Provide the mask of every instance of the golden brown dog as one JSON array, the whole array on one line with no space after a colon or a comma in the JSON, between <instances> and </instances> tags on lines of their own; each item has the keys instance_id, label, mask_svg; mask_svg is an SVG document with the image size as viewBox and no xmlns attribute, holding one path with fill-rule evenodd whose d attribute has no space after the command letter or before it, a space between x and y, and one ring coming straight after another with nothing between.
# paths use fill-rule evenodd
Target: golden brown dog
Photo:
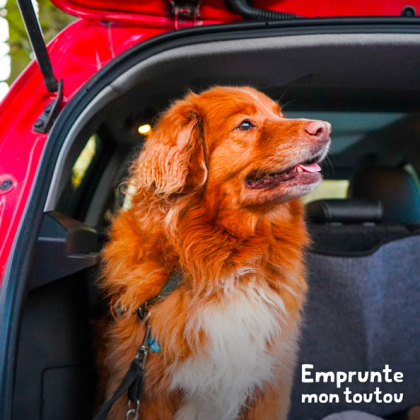
<instances>
[{"instance_id":1,"label":"golden brown dog","mask_svg":"<svg viewBox=\"0 0 420 420\"><path fill-rule=\"evenodd\" d=\"M175 270L182 272L182 280L176 289L152 305L150 321L152 334L160 345L162 351L149 354L146 369L145 386L139 414L140 420L190 420L283 419L287 416L301 314L306 290L303 255L308 239L304 224L302 204L297 199L313 190L321 180L318 163L326 156L330 141L331 124L320 121L285 119L277 103L252 88L215 87L199 95L190 93L182 100L174 103L161 118L132 169L131 183L136 186L130 210L120 212L114 221L109 244L105 247L102 285L109 294L117 297L119 305L128 311L108 327L106 366L108 373L107 399L112 395L128 368L144 335L144 325L135 313L140 305L158 295ZM127 399L122 398L111 412L110 419L122 419L127 409Z\"/></svg>"}]
</instances>

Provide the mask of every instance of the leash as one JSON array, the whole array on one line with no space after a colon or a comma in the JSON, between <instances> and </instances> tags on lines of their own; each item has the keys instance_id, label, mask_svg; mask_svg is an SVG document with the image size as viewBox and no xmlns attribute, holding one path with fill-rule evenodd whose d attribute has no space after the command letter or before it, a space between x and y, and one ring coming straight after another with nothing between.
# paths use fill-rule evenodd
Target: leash
<instances>
[{"instance_id":1,"label":"leash","mask_svg":"<svg viewBox=\"0 0 420 420\"><path fill-rule=\"evenodd\" d=\"M129 368L122 381L112 397L107 401L103 405L93 420L106 420L109 413L116 401L127 392L128 400L128 408L126 413L125 420L138 420L138 414L143 391L145 367L149 350L159 352L160 348L159 344L152 338L149 321L151 313L149 307L165 296L166 296L176 289L182 279L182 273L176 271L168 281L158 295L142 305L136 311L137 315L145 325L145 332L143 339ZM118 320L127 312L127 308L122 308L115 304L111 298L111 313L114 319Z\"/></svg>"},{"instance_id":2,"label":"leash","mask_svg":"<svg viewBox=\"0 0 420 420\"><path fill-rule=\"evenodd\" d=\"M127 392L129 401L125 419L128 420L138 420L138 412L142 396L143 388L145 367L149 350L149 343L151 332L149 323L150 313L145 302L139 309L137 313L141 320L145 322L145 333L141 344L139 347L135 357L131 363L129 368L122 381L112 397L104 404L94 418L94 420L106 420L111 409L117 400Z\"/></svg>"}]
</instances>

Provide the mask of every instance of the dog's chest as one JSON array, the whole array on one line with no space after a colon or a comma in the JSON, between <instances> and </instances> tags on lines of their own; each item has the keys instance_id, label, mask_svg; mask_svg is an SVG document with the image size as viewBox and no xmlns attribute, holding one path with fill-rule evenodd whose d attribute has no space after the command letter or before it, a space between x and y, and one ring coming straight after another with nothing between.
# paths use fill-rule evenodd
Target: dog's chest
<instances>
[{"instance_id":1,"label":"dog's chest","mask_svg":"<svg viewBox=\"0 0 420 420\"><path fill-rule=\"evenodd\" d=\"M280 314L284 307L282 300L277 294L268 295L254 287L243 288L228 292L218 303L208 302L195 314L189 318L185 336L193 337L203 333L206 337L205 345L201 347L188 359L174 369L171 388L180 388L185 392L187 401L184 410L192 410L191 414L177 417L181 419L189 419L199 415L199 419L235 419L247 397L251 396L257 387L262 389L264 384L272 378L275 356L270 350L270 343L280 335Z\"/></svg>"}]
</instances>

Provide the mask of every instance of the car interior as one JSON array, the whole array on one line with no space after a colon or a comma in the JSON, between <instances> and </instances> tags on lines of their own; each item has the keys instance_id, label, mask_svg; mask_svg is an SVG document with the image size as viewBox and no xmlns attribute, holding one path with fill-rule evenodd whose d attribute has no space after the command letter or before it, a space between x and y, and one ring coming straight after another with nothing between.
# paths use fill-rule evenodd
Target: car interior
<instances>
[{"instance_id":1,"label":"car interior","mask_svg":"<svg viewBox=\"0 0 420 420\"><path fill-rule=\"evenodd\" d=\"M94 323L109 310L107 304L95 285L100 269L100 249L107 239L107 230L116 211L129 204L130 185L124 183L132 160L140 151L145 138L139 127L150 126L169 104L191 90L198 92L215 85L252 85L279 102L287 118L311 118L329 121L333 127L331 152L322 167L324 180L318 190L305 198L306 218L312 242L306 256L309 288L289 420L319 420L331 413L352 409L364 411L389 419L404 419L408 409L420 403L420 183L420 81L418 77L420 40L417 35L408 33L345 33L335 34L284 35L195 44L170 49L134 65L103 90L80 115L64 142L49 190L44 217L28 281L28 290L20 332L12 419L56 420L87 420L93 417L98 376L95 367ZM313 364L317 370L327 372L381 370L386 364L405 375L403 383L381 384L382 392L405 393L402 403L359 403L302 404L302 393L337 393L334 383L305 384L300 380L301 363ZM376 384L351 384L352 392L372 392Z\"/></svg>"}]
</instances>

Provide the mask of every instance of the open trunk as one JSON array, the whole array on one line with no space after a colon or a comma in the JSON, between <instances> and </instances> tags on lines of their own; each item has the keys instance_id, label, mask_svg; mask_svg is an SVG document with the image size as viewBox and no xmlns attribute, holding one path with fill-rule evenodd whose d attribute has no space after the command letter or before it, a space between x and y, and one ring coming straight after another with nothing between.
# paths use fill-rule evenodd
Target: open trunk
<instances>
[{"instance_id":1,"label":"open trunk","mask_svg":"<svg viewBox=\"0 0 420 420\"><path fill-rule=\"evenodd\" d=\"M74 97L58 118L49 137L27 214L22 224L13 262L4 280L2 295L13 309L14 317L6 328L9 341L0 349L10 361L2 375L4 399L1 403L3 419L82 420L91 418L96 384L91 320L104 309L95 285L98 266L98 254L113 213L124 204L124 189L119 187L127 173L130 161L140 149L144 139L137 128L150 123L174 99L181 97L188 89L199 91L213 85L252 85L283 103L283 113L289 117L319 118L331 122L333 127L331 161L323 171L334 195L344 197L348 180L364 165L404 166L412 174L420 173L420 79L417 72L420 67L420 26L389 19L336 21L331 20L260 23L193 29L165 35L138 45L112 61ZM308 256L310 293L290 417L294 420L319 419L328 414L346 409L360 409L382 416L404 411L420 402L420 328L420 287L419 239L416 221L393 220L389 223L361 220L348 225L319 223L308 226L315 237L312 251ZM385 388L384 392L404 392L402 403L378 404L301 404L301 393L334 392L333 384L323 384L320 392L301 383L300 363L312 363L318 371L380 370L386 365L405 374L403 385Z\"/></svg>"}]
</instances>

